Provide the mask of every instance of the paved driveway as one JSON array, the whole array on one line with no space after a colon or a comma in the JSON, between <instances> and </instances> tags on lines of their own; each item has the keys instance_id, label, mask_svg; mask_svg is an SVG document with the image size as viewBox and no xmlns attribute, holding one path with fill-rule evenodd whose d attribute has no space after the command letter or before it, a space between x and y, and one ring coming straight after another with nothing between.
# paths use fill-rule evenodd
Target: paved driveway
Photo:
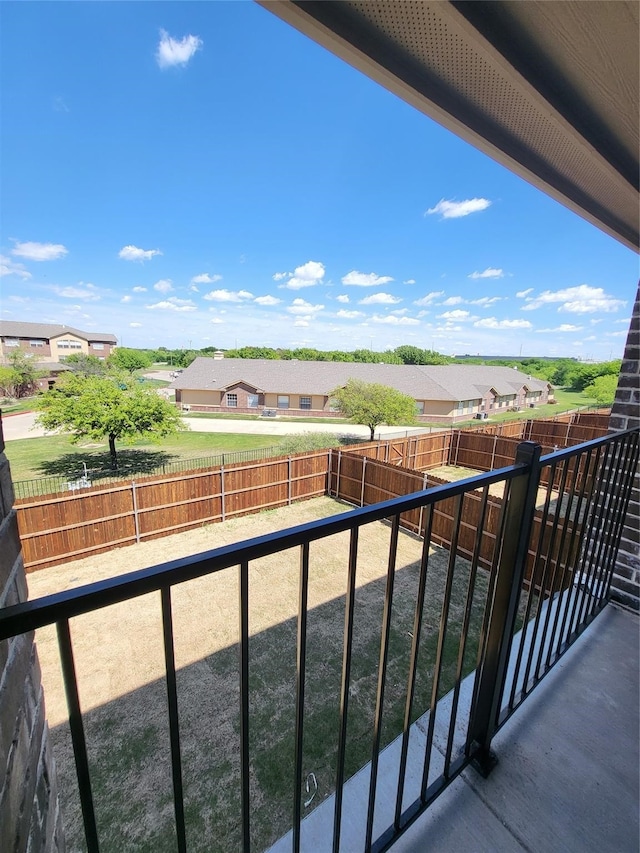
<instances>
[{"instance_id":1,"label":"paved driveway","mask_svg":"<svg viewBox=\"0 0 640 853\"><path fill-rule=\"evenodd\" d=\"M236 433L279 436L313 432L318 433L331 433L369 438L369 430L366 426L344 423L311 423L283 422L275 418L247 420L215 419L184 417L184 421L194 432L227 433ZM5 441L9 441L18 439L42 437L48 433L41 427L35 425L36 413L23 413L3 417L2 422ZM431 431L427 427L417 427L402 429L395 427L381 426L376 431L376 437L407 435Z\"/></svg>"}]
</instances>

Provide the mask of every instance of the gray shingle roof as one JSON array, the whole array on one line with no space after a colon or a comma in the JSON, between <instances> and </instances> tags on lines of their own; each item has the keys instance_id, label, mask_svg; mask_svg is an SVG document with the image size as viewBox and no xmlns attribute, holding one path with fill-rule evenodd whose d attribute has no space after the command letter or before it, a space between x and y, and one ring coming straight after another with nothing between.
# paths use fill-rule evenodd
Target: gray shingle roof
<instances>
[{"instance_id":1,"label":"gray shingle roof","mask_svg":"<svg viewBox=\"0 0 640 853\"><path fill-rule=\"evenodd\" d=\"M82 331L66 325L12 321L4 321L0 322L0 337L50 339L69 332L89 342L106 342L116 344L118 339L111 333L90 332Z\"/></svg>"},{"instance_id":2,"label":"gray shingle roof","mask_svg":"<svg viewBox=\"0 0 640 853\"><path fill-rule=\"evenodd\" d=\"M548 385L544 381L530 378L521 372L507 367L490 367L479 365L458 365L424 366L280 360L218 359L199 357L170 385L177 390L223 390L242 381L259 391L284 394L326 395L352 378L389 385L419 400L441 400L452 401L480 399L489 388L494 388L499 395L515 394L524 384L532 390L542 390Z\"/></svg>"}]
</instances>

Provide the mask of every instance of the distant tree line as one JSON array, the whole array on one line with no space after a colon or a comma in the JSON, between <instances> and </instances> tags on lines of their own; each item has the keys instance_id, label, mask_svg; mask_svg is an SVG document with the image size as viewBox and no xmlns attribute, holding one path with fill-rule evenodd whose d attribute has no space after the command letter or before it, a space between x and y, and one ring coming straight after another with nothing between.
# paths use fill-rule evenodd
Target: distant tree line
<instances>
[{"instance_id":1,"label":"distant tree line","mask_svg":"<svg viewBox=\"0 0 640 853\"><path fill-rule=\"evenodd\" d=\"M332 350L328 351L305 347L296 349L247 346L238 348L224 350L224 358L320 361L401 364L449 364L453 359L435 351L406 345L380 352L369 349L359 349L352 351ZM176 367L186 368L197 356L212 357L218 348L214 347L206 347L199 350L169 349L161 347L156 350L144 350L152 362L164 362Z\"/></svg>"}]
</instances>

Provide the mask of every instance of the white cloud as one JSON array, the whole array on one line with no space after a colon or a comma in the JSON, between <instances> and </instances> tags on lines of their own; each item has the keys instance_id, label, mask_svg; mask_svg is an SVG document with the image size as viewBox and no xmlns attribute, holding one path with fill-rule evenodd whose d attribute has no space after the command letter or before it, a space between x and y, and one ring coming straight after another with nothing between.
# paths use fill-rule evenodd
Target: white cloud
<instances>
[{"instance_id":1,"label":"white cloud","mask_svg":"<svg viewBox=\"0 0 640 853\"><path fill-rule=\"evenodd\" d=\"M484 210L491 205L491 201L483 198L474 198L459 202L442 199L432 208L428 209L424 215L440 214L443 219L458 218L466 216L472 213Z\"/></svg>"},{"instance_id":2,"label":"white cloud","mask_svg":"<svg viewBox=\"0 0 640 853\"><path fill-rule=\"evenodd\" d=\"M168 34L165 30L160 30L160 39L156 53L156 60L160 68L165 68L180 65L185 66L198 50L202 48L203 41L197 36L193 35L188 35L179 40L175 39Z\"/></svg>"},{"instance_id":3,"label":"white cloud","mask_svg":"<svg viewBox=\"0 0 640 853\"><path fill-rule=\"evenodd\" d=\"M295 268L294 272L286 283L279 285L279 287L289 289L296 290L321 284L325 274L325 267L321 262L309 261L308 262ZM278 274L281 278L282 274Z\"/></svg>"},{"instance_id":4,"label":"white cloud","mask_svg":"<svg viewBox=\"0 0 640 853\"><path fill-rule=\"evenodd\" d=\"M153 289L161 293L171 292L173 289L172 281L169 279L162 279L153 284Z\"/></svg>"},{"instance_id":5,"label":"white cloud","mask_svg":"<svg viewBox=\"0 0 640 853\"><path fill-rule=\"evenodd\" d=\"M544 291L537 297L529 297L521 310L534 310L545 305L558 304L558 311L563 311L580 314L601 312L610 313L618 310L627 304L624 300L617 299L605 293L603 289L584 284L555 291Z\"/></svg>"},{"instance_id":6,"label":"white cloud","mask_svg":"<svg viewBox=\"0 0 640 853\"><path fill-rule=\"evenodd\" d=\"M350 310L341 309L337 312L336 316L340 318L347 319L353 319L365 316L365 313L355 310Z\"/></svg>"},{"instance_id":7,"label":"white cloud","mask_svg":"<svg viewBox=\"0 0 640 853\"><path fill-rule=\"evenodd\" d=\"M403 300L390 294L381 292L382 293L373 294L358 301L362 305L377 304L397 304Z\"/></svg>"},{"instance_id":8,"label":"white cloud","mask_svg":"<svg viewBox=\"0 0 640 853\"><path fill-rule=\"evenodd\" d=\"M367 287L376 286L381 286L395 280L389 276L379 276L373 272L368 274L363 273L353 270L340 279L344 285L350 285Z\"/></svg>"},{"instance_id":9,"label":"white cloud","mask_svg":"<svg viewBox=\"0 0 640 853\"><path fill-rule=\"evenodd\" d=\"M583 329L583 327L570 324L562 324L554 328L540 329L535 330L536 333L554 333L558 332L562 333L571 332L575 332L579 331Z\"/></svg>"},{"instance_id":10,"label":"white cloud","mask_svg":"<svg viewBox=\"0 0 640 853\"><path fill-rule=\"evenodd\" d=\"M213 284L223 279L222 275L217 274L211 275L207 273L203 273L195 276L191 278L191 284Z\"/></svg>"},{"instance_id":11,"label":"white cloud","mask_svg":"<svg viewBox=\"0 0 640 853\"><path fill-rule=\"evenodd\" d=\"M475 271L467 277L473 279L496 279L504 277L504 271L499 268L492 268L490 267L481 272Z\"/></svg>"},{"instance_id":12,"label":"white cloud","mask_svg":"<svg viewBox=\"0 0 640 853\"><path fill-rule=\"evenodd\" d=\"M147 292L147 288L142 286L136 286L132 288L132 291L136 293Z\"/></svg>"},{"instance_id":13,"label":"white cloud","mask_svg":"<svg viewBox=\"0 0 640 853\"><path fill-rule=\"evenodd\" d=\"M296 315L312 315L324 309L324 305L319 304L313 305L301 298L296 298L289 307L286 308L287 312Z\"/></svg>"},{"instance_id":14,"label":"white cloud","mask_svg":"<svg viewBox=\"0 0 640 853\"><path fill-rule=\"evenodd\" d=\"M482 297L475 300L470 300L469 304L475 305L479 305L485 307L494 304L499 301L503 301L501 300L505 297L499 297L495 296L493 297Z\"/></svg>"},{"instance_id":15,"label":"white cloud","mask_svg":"<svg viewBox=\"0 0 640 853\"><path fill-rule=\"evenodd\" d=\"M522 291L516 292L516 297L520 298L524 298L533 292L533 288L529 288Z\"/></svg>"},{"instance_id":16,"label":"white cloud","mask_svg":"<svg viewBox=\"0 0 640 853\"><path fill-rule=\"evenodd\" d=\"M612 332L606 333L606 337L626 337L627 333L626 331L614 331L616 332Z\"/></svg>"},{"instance_id":17,"label":"white cloud","mask_svg":"<svg viewBox=\"0 0 640 853\"><path fill-rule=\"evenodd\" d=\"M54 290L57 295L66 298L79 299L87 301L97 301L101 299L97 288L93 284L89 283L79 282L79 286L54 287Z\"/></svg>"},{"instance_id":18,"label":"white cloud","mask_svg":"<svg viewBox=\"0 0 640 853\"><path fill-rule=\"evenodd\" d=\"M28 241L30 242L16 242L11 252L15 256L38 262L55 260L62 258L68 254L68 250L63 244L43 243Z\"/></svg>"},{"instance_id":19,"label":"white cloud","mask_svg":"<svg viewBox=\"0 0 640 853\"><path fill-rule=\"evenodd\" d=\"M444 291L438 291L434 292L431 292L426 295L418 300L414 301L414 305L422 306L426 306L431 305L434 301L436 299L443 295L444 295Z\"/></svg>"},{"instance_id":20,"label":"white cloud","mask_svg":"<svg viewBox=\"0 0 640 853\"><path fill-rule=\"evenodd\" d=\"M144 262L145 260L149 260L155 256L162 255L161 251L156 249L146 250L137 247L133 245L127 245L119 251L118 256L122 259L137 262Z\"/></svg>"},{"instance_id":21,"label":"white cloud","mask_svg":"<svg viewBox=\"0 0 640 853\"><path fill-rule=\"evenodd\" d=\"M132 328L141 328L143 324L138 322L132 322L128 325Z\"/></svg>"},{"instance_id":22,"label":"white cloud","mask_svg":"<svg viewBox=\"0 0 640 853\"><path fill-rule=\"evenodd\" d=\"M215 324L223 324L225 321L220 318L216 317L212 318L211 317L210 323Z\"/></svg>"},{"instance_id":23,"label":"white cloud","mask_svg":"<svg viewBox=\"0 0 640 853\"><path fill-rule=\"evenodd\" d=\"M344 304L348 304L350 301L349 296L346 294L341 294L336 297L337 301Z\"/></svg>"},{"instance_id":24,"label":"white cloud","mask_svg":"<svg viewBox=\"0 0 640 853\"><path fill-rule=\"evenodd\" d=\"M438 317L443 319L455 321L469 318L470 312L465 310L455 309L456 310L445 312L442 314L438 315Z\"/></svg>"},{"instance_id":25,"label":"white cloud","mask_svg":"<svg viewBox=\"0 0 640 853\"><path fill-rule=\"evenodd\" d=\"M133 297L130 295L126 295L122 297L120 301L123 303L130 303Z\"/></svg>"},{"instance_id":26,"label":"white cloud","mask_svg":"<svg viewBox=\"0 0 640 853\"><path fill-rule=\"evenodd\" d=\"M463 303L464 301L462 297L458 296L453 296L455 297L450 297L443 301L442 305L446 306L450 306Z\"/></svg>"},{"instance_id":27,"label":"white cloud","mask_svg":"<svg viewBox=\"0 0 640 853\"><path fill-rule=\"evenodd\" d=\"M295 319L294 323L294 327L305 327L303 328L309 327L309 320L303 317L299 317Z\"/></svg>"},{"instance_id":28,"label":"white cloud","mask_svg":"<svg viewBox=\"0 0 640 853\"><path fill-rule=\"evenodd\" d=\"M67 113L71 112L67 104L62 96L55 96L52 101L52 106L53 110L57 112Z\"/></svg>"},{"instance_id":29,"label":"white cloud","mask_svg":"<svg viewBox=\"0 0 640 853\"><path fill-rule=\"evenodd\" d=\"M23 264L14 262L11 258L0 254L0 276L16 275L24 280L28 280L33 276L25 269Z\"/></svg>"},{"instance_id":30,"label":"white cloud","mask_svg":"<svg viewBox=\"0 0 640 853\"><path fill-rule=\"evenodd\" d=\"M229 302L237 303L252 299L253 299L253 294L245 290L235 291L230 291L226 289L218 289L205 294L203 298L208 301Z\"/></svg>"},{"instance_id":31,"label":"white cloud","mask_svg":"<svg viewBox=\"0 0 640 853\"><path fill-rule=\"evenodd\" d=\"M403 282L403 283L408 285L412 285L416 284L416 281L413 279L408 279L404 281Z\"/></svg>"},{"instance_id":32,"label":"white cloud","mask_svg":"<svg viewBox=\"0 0 640 853\"><path fill-rule=\"evenodd\" d=\"M420 321L414 318L405 317L405 316L400 317L391 314L389 315L375 315L371 318L372 322L380 324L397 325L405 325L403 326L412 325L419 325Z\"/></svg>"},{"instance_id":33,"label":"white cloud","mask_svg":"<svg viewBox=\"0 0 640 853\"><path fill-rule=\"evenodd\" d=\"M285 279L291 275L291 273L285 272L277 272L272 276L273 280L277 282Z\"/></svg>"},{"instance_id":34,"label":"white cloud","mask_svg":"<svg viewBox=\"0 0 640 853\"><path fill-rule=\"evenodd\" d=\"M265 306L273 306L281 303L282 300L271 295L265 295L254 298L255 303Z\"/></svg>"},{"instance_id":35,"label":"white cloud","mask_svg":"<svg viewBox=\"0 0 640 853\"><path fill-rule=\"evenodd\" d=\"M166 310L182 312L189 312L197 310L196 307L191 300L183 300L175 297L171 297L168 300L145 306L150 310Z\"/></svg>"},{"instance_id":36,"label":"white cloud","mask_svg":"<svg viewBox=\"0 0 640 853\"><path fill-rule=\"evenodd\" d=\"M479 320L474 323L474 327L496 329L531 329L532 325L530 322L522 320L498 320L494 317Z\"/></svg>"}]
</instances>

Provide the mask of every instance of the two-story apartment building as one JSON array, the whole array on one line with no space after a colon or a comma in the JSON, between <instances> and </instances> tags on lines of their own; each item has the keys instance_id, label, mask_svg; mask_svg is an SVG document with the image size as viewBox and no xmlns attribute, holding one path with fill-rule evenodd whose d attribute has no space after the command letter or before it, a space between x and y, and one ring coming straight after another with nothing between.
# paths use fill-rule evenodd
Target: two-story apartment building
<instances>
[{"instance_id":1,"label":"two-story apartment building","mask_svg":"<svg viewBox=\"0 0 640 853\"><path fill-rule=\"evenodd\" d=\"M76 353L96 356L101 359L106 359L117 345L117 340L114 334L82 331L70 326L55 324L23 322L19 321L0 321L0 363L6 363L9 355L19 349L32 357L39 362L58 362L66 356Z\"/></svg>"}]
</instances>

